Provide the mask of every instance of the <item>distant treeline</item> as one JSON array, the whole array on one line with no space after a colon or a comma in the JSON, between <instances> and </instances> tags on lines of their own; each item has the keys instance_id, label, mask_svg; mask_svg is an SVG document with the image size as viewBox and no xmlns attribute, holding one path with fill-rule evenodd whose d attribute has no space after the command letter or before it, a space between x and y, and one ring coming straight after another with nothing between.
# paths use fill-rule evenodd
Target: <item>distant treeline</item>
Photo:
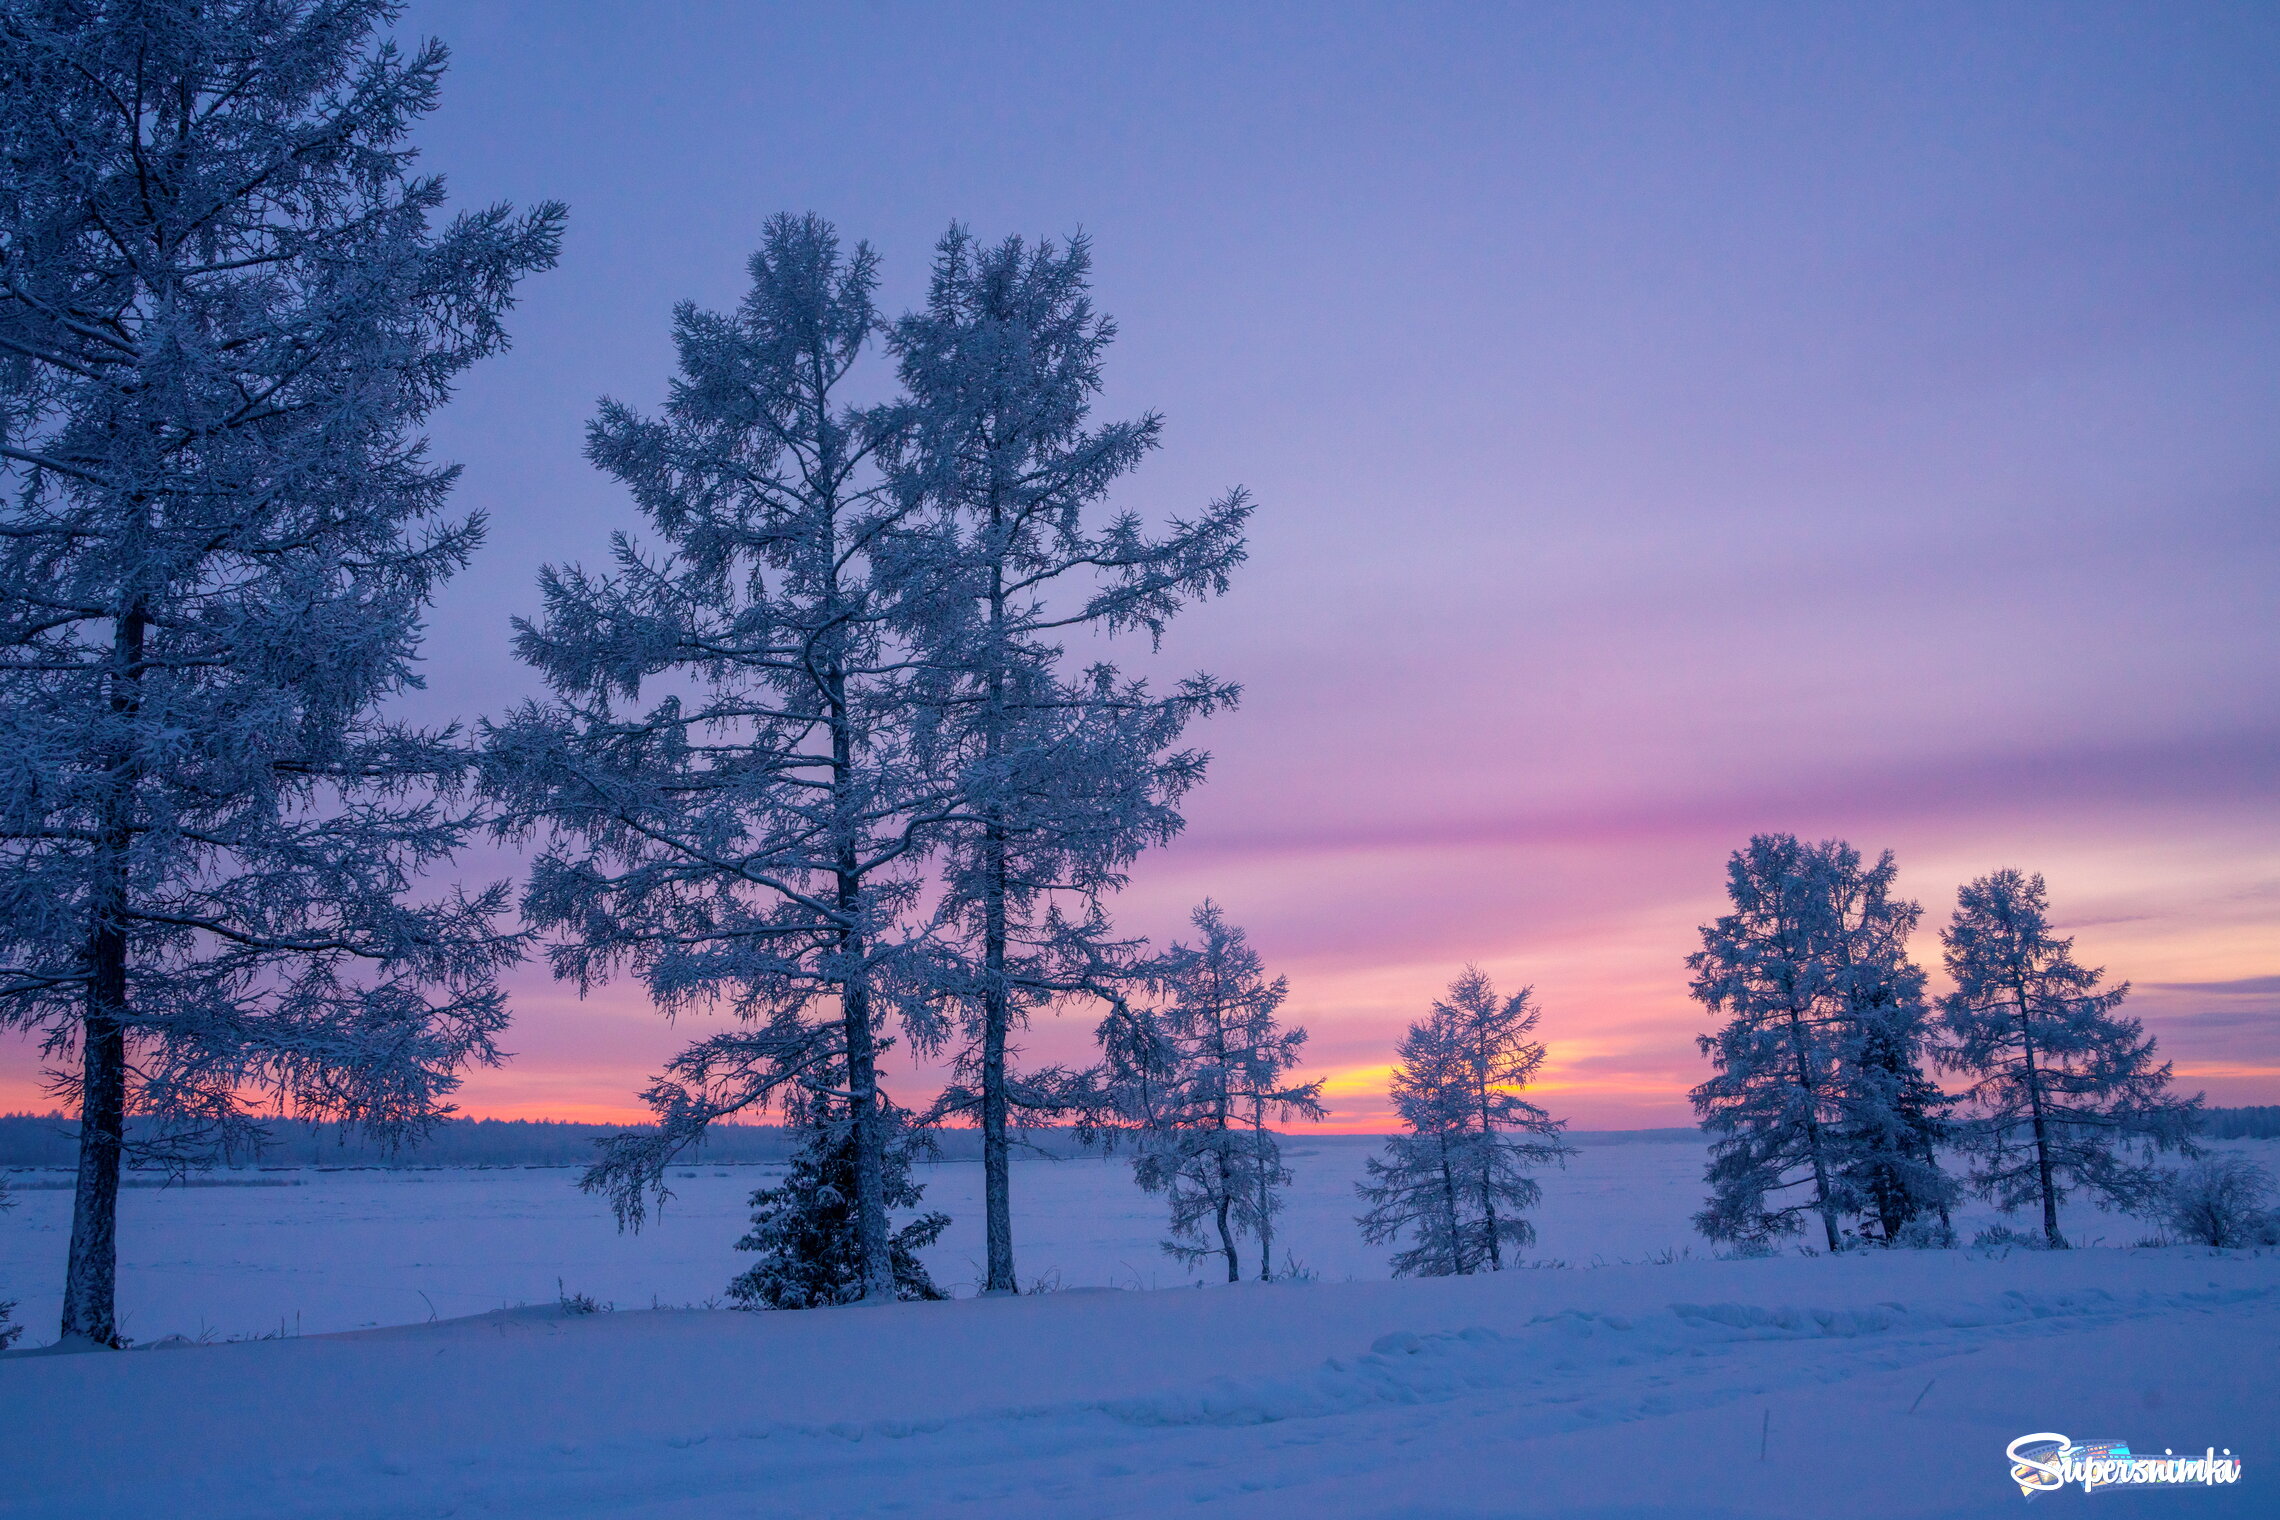
<instances>
[{"instance_id":1,"label":"distant treeline","mask_svg":"<svg viewBox=\"0 0 2280 1520\"><path fill-rule=\"evenodd\" d=\"M2205 1111L2204 1134L2208 1139L2280 1138L2280 1105L2209 1109Z\"/></svg>"}]
</instances>

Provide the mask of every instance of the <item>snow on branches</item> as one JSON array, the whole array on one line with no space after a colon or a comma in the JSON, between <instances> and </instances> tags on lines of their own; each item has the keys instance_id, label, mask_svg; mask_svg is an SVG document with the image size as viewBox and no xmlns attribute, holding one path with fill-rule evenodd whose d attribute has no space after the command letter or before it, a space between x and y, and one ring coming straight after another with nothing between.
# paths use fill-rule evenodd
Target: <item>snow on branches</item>
<instances>
[{"instance_id":1,"label":"snow on branches","mask_svg":"<svg viewBox=\"0 0 2280 1520\"><path fill-rule=\"evenodd\" d=\"M126 1111L165 1119L178 1165L251 1138L246 1100L262 1094L303 1114L403 1132L434 1116L466 1063L489 1061L506 1013L493 980L517 944L494 927L505 889L420 895L414 886L469 836L472 810L456 796L467 762L455 735L386 722L379 704L412 684L422 611L482 538L481 519L443 516L455 469L429 460L418 429L463 369L506 344L503 319L518 279L555 261L563 209L488 207L441 224L443 182L414 173L410 130L437 102L444 50L382 40L396 8L379 0L222 0L199 6L92 6L31 0L0 22L0 462L8 481L0 518L0 1025L41 1030L49 1056L76 1056L83 1145L64 1333L110 1342L116 1187Z\"/></svg>"},{"instance_id":2,"label":"snow on branches","mask_svg":"<svg viewBox=\"0 0 2280 1520\"><path fill-rule=\"evenodd\" d=\"M1237 490L1159 537L1132 512L1104 513L1107 494L1159 442L1159 417L1087 425L1114 327L1089 302L1090 244L1011 239L985 248L956 226L939 243L925 307L894 323L890 338L907 398L899 412L894 488L924 506L929 526L908 541L927 550L921 570L940 605L919 683L928 707L921 742L936 764L956 776L965 819L940 836L940 877L945 895L940 966L954 975L967 1039L955 1095L983 1131L988 1292L1015 1291L1007 1128L1011 1117L1065 1118L1071 1101L1061 1073L1018 1074L1009 1068L1009 1036L1037 1007L1096 987L1084 972L1102 964L1071 934L1105 934L1101 903L1142 849L1171 841L1184 824L1176 805L1203 776L1206 756L1177 746L1187 723L1236 701L1236 688L1197 674L1160 693L1103 660L1079 669L1064 642L1140 630L1159 643L1168 621L1189 600L1221 593L1244 553L1249 500Z\"/></svg>"},{"instance_id":3,"label":"snow on branches","mask_svg":"<svg viewBox=\"0 0 2280 1520\"><path fill-rule=\"evenodd\" d=\"M663 1130L613 1145L586 1180L635 1225L670 1156L714 1119L774 1100L787 1084L847 1105L854 1153L855 1216L867 1297L893 1298L878 1061L884 1017L897 1012L922 1044L939 1038L909 927L931 830L957 814L957 792L915 749L915 676L929 615L914 504L894 493L878 464L894 423L885 411L842 399L877 329L875 256L815 217L771 219L741 307L723 315L683 304L673 322L680 369L661 417L608 400L588 430L588 457L627 486L656 536L653 548L618 534L610 573L549 566L540 620L518 625L517 649L555 692L488 728L487 774L509 832L543 839L522 904L528 920L551 933L554 970L582 987L630 969L665 1011L727 1007L748 1025L695 1044L648 1093Z\"/></svg>"}]
</instances>

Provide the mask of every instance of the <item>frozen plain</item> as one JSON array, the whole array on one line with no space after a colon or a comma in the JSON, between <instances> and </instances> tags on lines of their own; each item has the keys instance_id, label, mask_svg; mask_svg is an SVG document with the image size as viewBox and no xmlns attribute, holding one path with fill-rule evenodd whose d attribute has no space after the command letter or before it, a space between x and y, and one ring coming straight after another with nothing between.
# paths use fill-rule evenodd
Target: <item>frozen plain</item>
<instances>
[{"instance_id":1,"label":"frozen plain","mask_svg":"<svg viewBox=\"0 0 2280 1520\"><path fill-rule=\"evenodd\" d=\"M742 1263L730 1246L761 1168L683 1168L663 1227L622 1238L561 1171L277 1173L304 1186L132 1192L126 1200L123 1300L138 1339L293 1330L299 1337L152 1353L0 1360L0 1515L1233 1515L1992 1515L2023 1502L2003 1475L2002 1444L2035 1429L2181 1451L2230 1446L2247 1464L2235 1488L2095 1495L2100 1510L2280 1514L2270 1461L2280 1449L2280 1257L2189 1249L2121 1250L2146 1227L2084 1209L2070 1228L2109 1247L2062 1254L1946 1252L1732 1262L1708 1259L1685 1225L1700 1193L1698 1145L1595 1146L1548 1179L1538 1256L1571 1265L1461 1281L1383 1282L1383 1253L1359 1242L1349 1190L1367 1143L1309 1136L1291 1145L1300 1179L1283 1235L1314 1281L1198 1290L1154 1248L1158 1205L1099 1162L1021 1164L1023 1275L1074 1290L1009 1300L762 1316L646 1306L704 1303ZM51 1321L66 1193L38 1190L0 1222L0 1282L37 1338ZM928 1200L959 1219L932 1263L944 1285L970 1284L976 1166L931 1167ZM557 1278L620 1312L566 1317L554 1306ZM2269 1166L2280 1144L2242 1145Z\"/></svg>"}]
</instances>

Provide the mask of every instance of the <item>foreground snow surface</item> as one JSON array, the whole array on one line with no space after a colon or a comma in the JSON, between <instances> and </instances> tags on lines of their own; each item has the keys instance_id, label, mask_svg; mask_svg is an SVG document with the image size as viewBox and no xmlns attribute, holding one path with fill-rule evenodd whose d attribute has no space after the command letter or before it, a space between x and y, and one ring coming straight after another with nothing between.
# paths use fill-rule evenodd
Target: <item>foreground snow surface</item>
<instances>
[{"instance_id":1,"label":"foreground snow surface","mask_svg":"<svg viewBox=\"0 0 2280 1520\"><path fill-rule=\"evenodd\" d=\"M1539 1270L1455 1280L1116 1290L779 1314L674 1309L570 1316L546 1307L380 1330L169 1350L0 1360L0 1514L55 1516L1246 1516L1945 1516L2016 1512L2001 1453L2012 1437L2040 1430L2128 1442L2135 1452L2229 1447L2247 1462L2238 1486L2177 1492L2039 1495L2037 1506L2200 1517L2279 1514L2280 1256L2173 1249L1990 1254L1955 1252Z\"/></svg>"},{"instance_id":2,"label":"foreground snow surface","mask_svg":"<svg viewBox=\"0 0 2280 1520\"><path fill-rule=\"evenodd\" d=\"M749 1260L730 1248L768 1168L683 1166L662 1222L626 1237L562 1169L237 1174L228 1186L128 1192L122 1207L122 1303L136 1339L287 1338L130 1353L0 1357L0 1516L1089 1516L1972 1515L2016 1512L2001 1453L2013 1436L2049 1430L2149 1451L2231 1447L2247 1464L2236 1489L2093 1495L2100 1514L2280 1515L2272 1464L2280 1449L2280 1255L2118 1249L2153 1227L2084 1207L2066 1219L2082 1250L1716 1262L1689 1229L1704 1158L1698 1143L1597 1145L1545 1177L1536 1269L1462 1281L1385 1282L1385 1252L1359 1240L1352 1186L1374 1141L1312 1136L1290 1146L1296 1179L1279 1238L1317 1281L1198 1289L1158 1251L1162 1204L1134 1190L1121 1163L1019 1161L1016 1223L1023 1279L1073 1290L1012 1299L761 1316L650 1305L703 1305ZM52 1335L70 1194L19 1173L20 1208L0 1217L0 1286L35 1343ZM941 1283L967 1295L979 1270L979 1167L926 1167L927 1200L957 1221L928 1261ZM555 1307L558 1281L621 1312L566 1317ZM2231 1146L2280 1167L2280 1142ZM2037 1498L2042 1507L2092 1502L2078 1491Z\"/></svg>"}]
</instances>

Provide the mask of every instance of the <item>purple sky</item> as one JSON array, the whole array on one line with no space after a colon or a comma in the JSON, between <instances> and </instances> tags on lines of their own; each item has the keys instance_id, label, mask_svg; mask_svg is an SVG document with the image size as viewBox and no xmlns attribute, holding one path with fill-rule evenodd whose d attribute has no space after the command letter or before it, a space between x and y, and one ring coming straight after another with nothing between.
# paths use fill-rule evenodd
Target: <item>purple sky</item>
<instances>
[{"instance_id":1,"label":"purple sky","mask_svg":"<svg viewBox=\"0 0 2280 1520\"><path fill-rule=\"evenodd\" d=\"M2222 1102L2280 1101L2280 735L2273 636L2280 515L2280 11L2268 5L998 7L414 4L406 26L452 43L456 69L425 141L462 202L561 196L573 209L563 267L530 283L513 354L480 368L435 433L494 525L490 547L438 609L425 714L493 712L531 688L505 647L541 560L592 557L630 508L579 456L580 429L603 391L648 406L664 389L671 303L732 304L764 218L812 208L881 249L892 308L916 297L931 242L954 216L983 235L1093 233L1101 304L1122 322L1104 414L1163 409L1169 434L1126 500L1170 512L1246 483L1262 501L1251 561L1232 596L1177 625L1168 655L1246 684L1244 710L1209 726L1217 764L1182 844L1143 865L1122 916L1161 935L1204 893L1218 897L1285 973L1343 1123L1370 1126L1393 1037L1467 960L1539 989L1554 1053L1551 1106L1586 1126L1685 1122L1683 1089L1702 1075L1681 961L1718 905L1724 855L1758 829L1893 847L1935 938L1959 881L2003 864L2042 870L2086 958L2140 984L2138 1003L2187 1078ZM680 1039L624 988L582 1006L530 972L511 1067L469 1085L476 1112L624 1113L648 1067ZM28 1100L28 1058L0 1064L0 1107Z\"/></svg>"}]
</instances>

